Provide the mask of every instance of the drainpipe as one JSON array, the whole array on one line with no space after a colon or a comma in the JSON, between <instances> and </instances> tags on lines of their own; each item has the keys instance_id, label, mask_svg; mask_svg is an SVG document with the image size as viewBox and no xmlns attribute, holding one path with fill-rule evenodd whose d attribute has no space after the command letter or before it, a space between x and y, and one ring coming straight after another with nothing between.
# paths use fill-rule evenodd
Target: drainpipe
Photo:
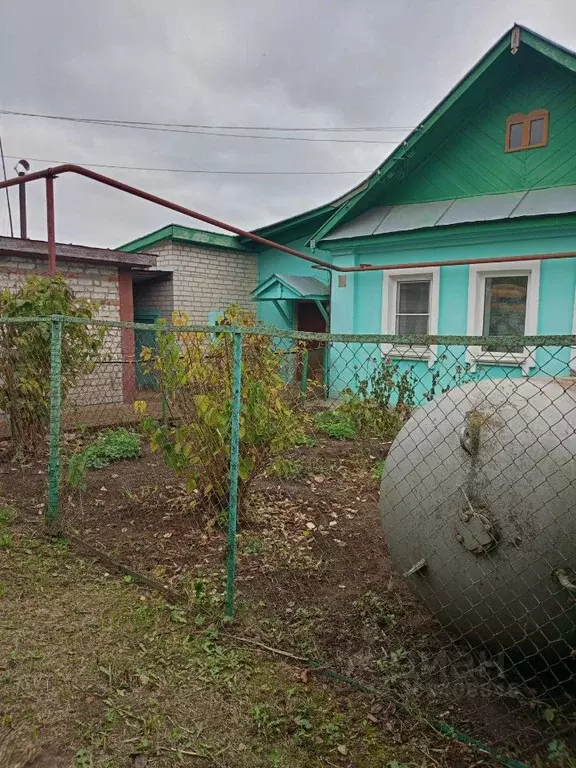
<instances>
[{"instance_id":1,"label":"drainpipe","mask_svg":"<svg viewBox=\"0 0 576 768\"><path fill-rule=\"evenodd\" d=\"M20 226L20 235L21 239L27 239L27 210L26 189L26 185L23 183L19 185L19 204ZM30 164L26 159L22 159L15 165L14 169L19 177L25 176L30 169Z\"/></svg>"}]
</instances>

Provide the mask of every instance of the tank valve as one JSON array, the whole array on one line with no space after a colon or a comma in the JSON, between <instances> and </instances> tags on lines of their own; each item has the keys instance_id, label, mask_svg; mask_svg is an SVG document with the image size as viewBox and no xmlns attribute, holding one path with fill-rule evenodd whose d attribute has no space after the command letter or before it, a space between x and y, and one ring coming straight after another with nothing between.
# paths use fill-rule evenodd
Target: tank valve
<instances>
[{"instance_id":1,"label":"tank valve","mask_svg":"<svg viewBox=\"0 0 576 768\"><path fill-rule=\"evenodd\" d=\"M403 574L404 578L407 578L413 575L426 569L427 568L427 564L425 559L421 559Z\"/></svg>"}]
</instances>

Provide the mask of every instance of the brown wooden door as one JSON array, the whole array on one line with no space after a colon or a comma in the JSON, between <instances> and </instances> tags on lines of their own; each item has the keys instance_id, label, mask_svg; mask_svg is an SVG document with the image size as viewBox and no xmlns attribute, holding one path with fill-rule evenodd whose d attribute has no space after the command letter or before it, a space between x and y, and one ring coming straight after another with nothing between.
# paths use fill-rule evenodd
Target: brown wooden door
<instances>
[{"instance_id":1,"label":"brown wooden door","mask_svg":"<svg viewBox=\"0 0 576 768\"><path fill-rule=\"evenodd\" d=\"M298 301L296 308L296 330L318 333L324 333L328 331L326 322L316 303L311 301ZM308 374L308 379L323 383L324 363L324 357L325 343L321 341L312 340L305 342L309 351ZM297 380L301 381L302 369L301 364L299 364L297 370Z\"/></svg>"}]
</instances>

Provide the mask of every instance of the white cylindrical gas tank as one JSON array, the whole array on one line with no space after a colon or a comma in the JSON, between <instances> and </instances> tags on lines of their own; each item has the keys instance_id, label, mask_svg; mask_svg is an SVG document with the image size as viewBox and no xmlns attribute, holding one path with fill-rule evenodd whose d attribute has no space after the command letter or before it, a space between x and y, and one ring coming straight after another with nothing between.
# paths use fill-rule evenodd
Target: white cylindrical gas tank
<instances>
[{"instance_id":1,"label":"white cylindrical gas tank","mask_svg":"<svg viewBox=\"0 0 576 768\"><path fill-rule=\"evenodd\" d=\"M473 382L446 393L414 412L391 446L381 487L381 517L392 559L428 608L452 633L494 650L566 657L576 645L576 383L572 380L552 380L537 377Z\"/></svg>"}]
</instances>

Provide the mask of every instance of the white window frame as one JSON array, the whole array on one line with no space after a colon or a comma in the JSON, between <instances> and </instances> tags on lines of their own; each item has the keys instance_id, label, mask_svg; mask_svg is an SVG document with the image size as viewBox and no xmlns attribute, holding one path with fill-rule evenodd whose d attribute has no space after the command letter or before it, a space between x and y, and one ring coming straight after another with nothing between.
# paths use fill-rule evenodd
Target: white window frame
<instances>
[{"instance_id":1,"label":"white window frame","mask_svg":"<svg viewBox=\"0 0 576 768\"><path fill-rule=\"evenodd\" d=\"M400 282L430 281L428 335L438 335L439 289L440 267L434 267L424 271L418 268L411 268L387 270L383 271L382 320L382 333L388 335L396 335L396 323L397 287ZM429 366L433 365L437 357L437 345L413 347L404 345L382 344L381 349L383 355L403 359L427 361Z\"/></svg>"},{"instance_id":2,"label":"white window frame","mask_svg":"<svg viewBox=\"0 0 576 768\"><path fill-rule=\"evenodd\" d=\"M527 276L528 278L524 335L537 335L538 321L540 270L540 261L520 261L513 264L504 262L471 265L469 269L469 280L467 336L482 336L483 330L485 291L485 280L490 277ZM474 371L477 363L493 365L511 365L520 366L524 375L528 375L530 370L536 364L534 347L525 347L521 353L505 352L490 352L483 350L481 346L474 346L467 349L466 359Z\"/></svg>"},{"instance_id":3,"label":"white window frame","mask_svg":"<svg viewBox=\"0 0 576 768\"><path fill-rule=\"evenodd\" d=\"M572 346L570 353L569 372L572 377L576 376L576 346ZM573 302L573 311L572 334L574 336L576 336L576 289Z\"/></svg>"}]
</instances>

